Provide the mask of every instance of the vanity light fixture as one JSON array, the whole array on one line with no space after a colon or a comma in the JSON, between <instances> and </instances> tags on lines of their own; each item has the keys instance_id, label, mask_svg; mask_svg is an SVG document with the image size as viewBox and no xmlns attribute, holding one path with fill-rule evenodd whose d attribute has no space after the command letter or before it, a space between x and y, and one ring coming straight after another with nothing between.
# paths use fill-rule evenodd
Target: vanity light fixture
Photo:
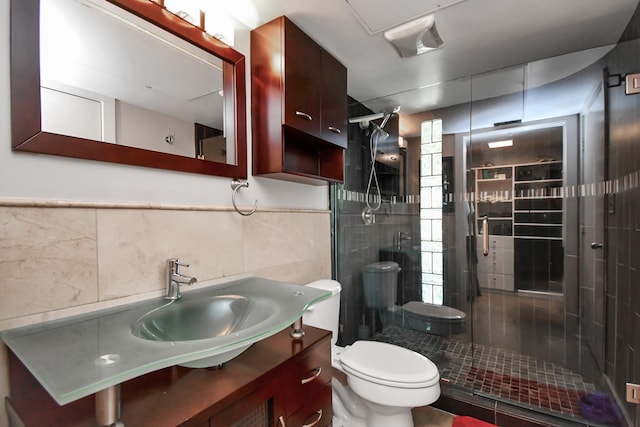
<instances>
[{"instance_id":1,"label":"vanity light fixture","mask_svg":"<svg viewBox=\"0 0 640 427\"><path fill-rule=\"evenodd\" d=\"M431 14L413 20L391 29L384 32L385 39L390 42L402 58L407 58L419 55L439 48L443 46L444 42L436 29L435 16Z\"/></svg>"},{"instance_id":2,"label":"vanity light fixture","mask_svg":"<svg viewBox=\"0 0 640 427\"><path fill-rule=\"evenodd\" d=\"M488 145L490 149L508 147L513 146L513 140L508 140L496 141L488 142Z\"/></svg>"}]
</instances>

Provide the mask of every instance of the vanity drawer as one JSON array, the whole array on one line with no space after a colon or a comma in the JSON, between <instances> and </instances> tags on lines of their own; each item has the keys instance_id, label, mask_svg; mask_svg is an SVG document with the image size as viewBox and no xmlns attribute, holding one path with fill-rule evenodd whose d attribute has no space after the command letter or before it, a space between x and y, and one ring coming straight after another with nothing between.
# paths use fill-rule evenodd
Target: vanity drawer
<instances>
[{"instance_id":1,"label":"vanity drawer","mask_svg":"<svg viewBox=\"0 0 640 427\"><path fill-rule=\"evenodd\" d=\"M286 427L299 427L303 426L324 427L331 425L333 416L332 409L332 389L331 382L327 382L318 393L308 400L293 414L288 417Z\"/></svg>"},{"instance_id":2,"label":"vanity drawer","mask_svg":"<svg viewBox=\"0 0 640 427\"><path fill-rule=\"evenodd\" d=\"M306 402L312 400L313 396L321 390L328 383L330 383L332 377L331 362L331 353L330 340L326 339L309 349L304 356L299 359L288 368L285 390L286 396L286 412L288 416L297 411Z\"/></svg>"}]
</instances>

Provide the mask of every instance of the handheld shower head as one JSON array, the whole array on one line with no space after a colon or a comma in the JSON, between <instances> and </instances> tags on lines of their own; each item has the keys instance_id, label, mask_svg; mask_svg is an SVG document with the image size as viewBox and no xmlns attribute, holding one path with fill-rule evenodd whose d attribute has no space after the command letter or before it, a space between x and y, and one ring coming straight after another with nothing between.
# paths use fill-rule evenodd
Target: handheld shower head
<instances>
[{"instance_id":1,"label":"handheld shower head","mask_svg":"<svg viewBox=\"0 0 640 427\"><path fill-rule=\"evenodd\" d=\"M400 106L396 106L394 109L389 112L386 113L380 126L380 128L384 128L384 127L389 119L393 114L397 114L400 110L401 108Z\"/></svg>"}]
</instances>

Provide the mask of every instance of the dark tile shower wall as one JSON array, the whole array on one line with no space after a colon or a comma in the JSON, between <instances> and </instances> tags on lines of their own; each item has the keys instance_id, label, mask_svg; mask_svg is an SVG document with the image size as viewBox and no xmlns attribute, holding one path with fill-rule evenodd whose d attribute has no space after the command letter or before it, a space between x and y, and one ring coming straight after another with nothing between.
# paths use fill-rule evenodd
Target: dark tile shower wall
<instances>
[{"instance_id":1,"label":"dark tile shower wall","mask_svg":"<svg viewBox=\"0 0 640 427\"><path fill-rule=\"evenodd\" d=\"M626 95L624 85L608 89L609 103L608 115L609 125L609 145L608 156L609 178L613 180L627 178L627 188L609 197L605 248L607 252L606 291L605 301L599 302L604 306L606 319L605 332L606 349L605 354L605 373L614 385L617 394L624 400L626 382L640 383L640 192L638 174L640 167L640 95ZM640 72L640 6L636 11L619 44L607 57L608 70L610 74L624 74ZM640 425L640 416L637 405L626 404L626 409L636 426Z\"/></svg>"},{"instance_id":2,"label":"dark tile shower wall","mask_svg":"<svg viewBox=\"0 0 640 427\"><path fill-rule=\"evenodd\" d=\"M361 216L362 209L366 206L364 202L339 201L340 218L338 228L338 243L338 255L344 261L340 263L337 279L342 285L341 323L342 329L339 340L342 345L348 345L360 338L368 337L371 332L371 312L365 307L362 283L362 267L379 261L379 249L393 245L394 235L399 230L409 232L413 238L419 238L419 223L418 204L385 204L376 215L375 224L365 225ZM361 334L366 334L359 337L359 329Z\"/></svg>"},{"instance_id":3,"label":"dark tile shower wall","mask_svg":"<svg viewBox=\"0 0 640 427\"><path fill-rule=\"evenodd\" d=\"M419 204L416 198L411 204L402 199L394 203L385 202L375 214L374 224L366 225L362 218L362 212L366 205L360 198L366 191L370 170L370 153L368 136L363 133L358 124L349 124L349 143L345 157L345 178L344 185L335 185L332 191L343 195L334 198L334 209L339 218L336 222L336 233L338 265L336 278L342 285L340 322L342 326L339 341L341 345L347 345L367 334L371 334L371 314L364 304L362 281L362 268L367 265L379 261L379 249L393 245L395 236L398 231L408 232L413 242L420 242ZM357 117L374 113L351 98L349 99L349 117ZM400 188L401 183L399 169L396 176L386 176L388 186ZM405 161L419 163L419 158L408 155ZM386 128L391 125L395 122L390 120ZM413 168L418 167L412 163Z\"/></svg>"}]
</instances>

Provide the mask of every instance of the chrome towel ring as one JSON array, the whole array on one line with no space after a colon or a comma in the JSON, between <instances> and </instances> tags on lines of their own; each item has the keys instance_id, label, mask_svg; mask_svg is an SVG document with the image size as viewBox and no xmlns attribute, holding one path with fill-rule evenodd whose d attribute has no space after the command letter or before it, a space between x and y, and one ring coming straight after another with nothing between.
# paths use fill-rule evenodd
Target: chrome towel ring
<instances>
[{"instance_id":1,"label":"chrome towel ring","mask_svg":"<svg viewBox=\"0 0 640 427\"><path fill-rule=\"evenodd\" d=\"M231 187L233 191L232 196L232 203L234 208L240 215L247 216L251 215L257 210L258 204L258 200L255 201L255 204L252 210L248 212L243 212L237 208L235 199L237 191L242 187L248 187L250 183L246 182L242 182L234 178L231 182Z\"/></svg>"}]
</instances>

